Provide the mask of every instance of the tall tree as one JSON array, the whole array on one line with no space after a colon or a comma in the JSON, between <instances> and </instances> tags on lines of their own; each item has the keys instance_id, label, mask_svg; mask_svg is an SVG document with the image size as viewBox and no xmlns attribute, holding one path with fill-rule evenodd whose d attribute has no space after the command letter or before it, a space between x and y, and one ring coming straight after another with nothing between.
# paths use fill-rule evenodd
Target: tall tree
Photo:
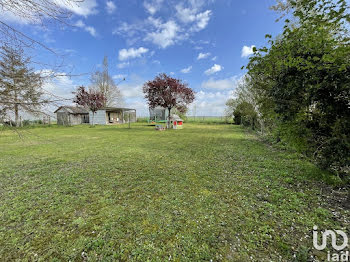
<instances>
[{"instance_id":1,"label":"tall tree","mask_svg":"<svg viewBox=\"0 0 350 262\"><path fill-rule=\"evenodd\" d=\"M234 117L235 124L241 124L249 126L253 129L255 129L258 123L259 109L257 102L257 95L252 87L251 79L248 75L243 76L238 82L236 87L234 93L235 98L232 98L226 101L226 115L229 117Z\"/></svg>"},{"instance_id":2,"label":"tall tree","mask_svg":"<svg viewBox=\"0 0 350 262\"><path fill-rule=\"evenodd\" d=\"M189 104L192 103L195 98L194 91L185 83L178 79L173 78L163 73L157 76L154 80L146 82L143 87L143 91L150 107L154 108L158 106L168 109L168 121L167 126L169 129L170 125L171 109L174 108L181 112L185 112Z\"/></svg>"},{"instance_id":3,"label":"tall tree","mask_svg":"<svg viewBox=\"0 0 350 262\"><path fill-rule=\"evenodd\" d=\"M280 4L276 9L292 14L293 23L286 19L283 33L277 38L269 41L270 46L262 48L251 58L247 68L254 84L254 88L260 95L259 104L264 116L276 123L278 136L294 145L298 149L313 157L324 168L328 168L337 173L342 177L350 180L350 139L349 135L350 125L350 109L349 105L350 97L350 49L349 24L350 20L349 7L345 0L332 1L324 0L287 0L285 5ZM272 38L268 34L266 38Z\"/></svg>"},{"instance_id":4,"label":"tall tree","mask_svg":"<svg viewBox=\"0 0 350 262\"><path fill-rule=\"evenodd\" d=\"M29 57L25 57L22 49L15 49L6 45L1 47L0 52L0 112L8 117L9 117L9 113L13 113L15 118L16 125L18 126L19 122L19 115L20 111L32 113L37 113L40 107L45 101L41 99L42 94L41 90L42 84L42 78L40 74L35 72L30 66L31 61Z\"/></svg>"},{"instance_id":5,"label":"tall tree","mask_svg":"<svg viewBox=\"0 0 350 262\"><path fill-rule=\"evenodd\" d=\"M121 92L117 85L115 83L113 79L109 74L109 70L108 59L106 55L103 60L102 69L102 71L97 71L92 74L91 79L91 88L94 90L102 93L105 99L104 107L113 106L120 106L123 104L123 100Z\"/></svg>"},{"instance_id":6,"label":"tall tree","mask_svg":"<svg viewBox=\"0 0 350 262\"><path fill-rule=\"evenodd\" d=\"M73 102L77 104L87 108L91 111L92 111L92 125L94 125L94 116L97 111L103 107L104 107L105 102L105 98L101 92L94 90L90 89L89 91L86 91L84 86L80 86L74 94L75 94L75 98L74 98Z\"/></svg>"}]
</instances>

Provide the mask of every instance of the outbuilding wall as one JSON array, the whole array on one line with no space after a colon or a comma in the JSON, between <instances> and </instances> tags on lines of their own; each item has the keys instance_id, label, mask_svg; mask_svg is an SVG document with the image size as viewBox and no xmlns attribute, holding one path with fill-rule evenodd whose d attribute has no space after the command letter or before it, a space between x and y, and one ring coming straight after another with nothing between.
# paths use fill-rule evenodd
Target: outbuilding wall
<instances>
[{"instance_id":1,"label":"outbuilding wall","mask_svg":"<svg viewBox=\"0 0 350 262\"><path fill-rule=\"evenodd\" d=\"M69 114L66 112L58 112L56 113L57 117L57 124L60 125L70 125L69 118Z\"/></svg>"},{"instance_id":2,"label":"outbuilding wall","mask_svg":"<svg viewBox=\"0 0 350 262\"><path fill-rule=\"evenodd\" d=\"M123 115L125 115L125 122L127 123L129 120L129 115L127 114L130 114L130 122L132 123L137 121L136 114L136 112L134 111L130 112L127 112Z\"/></svg>"},{"instance_id":3,"label":"outbuilding wall","mask_svg":"<svg viewBox=\"0 0 350 262\"><path fill-rule=\"evenodd\" d=\"M71 114L69 115L70 121L70 125L77 125L82 124L82 115L78 114Z\"/></svg>"},{"instance_id":4,"label":"outbuilding wall","mask_svg":"<svg viewBox=\"0 0 350 262\"><path fill-rule=\"evenodd\" d=\"M78 125L83 123L83 115L79 114L71 114L67 112L58 112L56 113L57 117L57 124L60 125Z\"/></svg>"},{"instance_id":5,"label":"outbuilding wall","mask_svg":"<svg viewBox=\"0 0 350 262\"><path fill-rule=\"evenodd\" d=\"M106 115L106 111L104 110L99 110L94 114L94 118L93 119L93 114L90 110L89 114L90 124L106 125L107 123Z\"/></svg>"}]
</instances>

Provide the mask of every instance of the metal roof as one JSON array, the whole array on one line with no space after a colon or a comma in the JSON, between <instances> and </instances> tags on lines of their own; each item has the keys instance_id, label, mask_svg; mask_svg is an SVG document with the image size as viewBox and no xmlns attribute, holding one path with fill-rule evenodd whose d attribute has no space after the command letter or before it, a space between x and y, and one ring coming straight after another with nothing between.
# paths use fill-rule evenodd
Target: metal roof
<instances>
[{"instance_id":1,"label":"metal roof","mask_svg":"<svg viewBox=\"0 0 350 262\"><path fill-rule=\"evenodd\" d=\"M118 110L126 111L130 111L135 110L136 112L136 109L129 108L115 107L104 107L106 108L101 108L101 110L110 111L118 111L116 110L120 111Z\"/></svg>"},{"instance_id":2,"label":"metal roof","mask_svg":"<svg viewBox=\"0 0 350 262\"><path fill-rule=\"evenodd\" d=\"M74 106L62 106L58 108L54 113L55 113L60 110L63 109L69 113L74 114L88 114L89 112L88 110L82 107Z\"/></svg>"}]
</instances>

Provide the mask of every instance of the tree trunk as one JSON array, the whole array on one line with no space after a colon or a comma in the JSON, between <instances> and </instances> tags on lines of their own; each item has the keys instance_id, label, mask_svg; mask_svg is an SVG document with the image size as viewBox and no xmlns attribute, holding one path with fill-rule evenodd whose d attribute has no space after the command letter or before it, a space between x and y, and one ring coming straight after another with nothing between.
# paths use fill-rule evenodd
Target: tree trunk
<instances>
[{"instance_id":1,"label":"tree trunk","mask_svg":"<svg viewBox=\"0 0 350 262\"><path fill-rule=\"evenodd\" d=\"M96 113L92 112L92 126L94 126L94 114Z\"/></svg>"},{"instance_id":2,"label":"tree trunk","mask_svg":"<svg viewBox=\"0 0 350 262\"><path fill-rule=\"evenodd\" d=\"M15 95L14 99L15 101L14 108L15 120L15 124L17 128L19 125L19 115L18 104L17 97L17 93L15 90Z\"/></svg>"},{"instance_id":3,"label":"tree trunk","mask_svg":"<svg viewBox=\"0 0 350 262\"><path fill-rule=\"evenodd\" d=\"M170 127L170 122L171 114L170 116L171 108L168 108L168 115L167 128L168 130Z\"/></svg>"},{"instance_id":4,"label":"tree trunk","mask_svg":"<svg viewBox=\"0 0 350 262\"><path fill-rule=\"evenodd\" d=\"M18 104L16 103L14 107L15 119L15 124L17 128L19 125L19 115L18 108Z\"/></svg>"}]
</instances>

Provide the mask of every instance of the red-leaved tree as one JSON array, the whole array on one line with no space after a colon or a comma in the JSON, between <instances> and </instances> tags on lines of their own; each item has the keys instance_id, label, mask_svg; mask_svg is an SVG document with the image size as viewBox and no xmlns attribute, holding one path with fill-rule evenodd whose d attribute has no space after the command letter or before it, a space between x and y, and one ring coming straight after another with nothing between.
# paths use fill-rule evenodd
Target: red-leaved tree
<instances>
[{"instance_id":1,"label":"red-leaved tree","mask_svg":"<svg viewBox=\"0 0 350 262\"><path fill-rule=\"evenodd\" d=\"M154 108L158 106L165 108L167 108L169 113L168 118L167 128L171 127L170 126L170 113L172 108L175 108L181 112L184 112L189 104L192 103L195 97L194 92L187 84L178 79L172 78L164 73L158 75L154 80L146 82L143 87L143 91L150 107Z\"/></svg>"},{"instance_id":2,"label":"red-leaved tree","mask_svg":"<svg viewBox=\"0 0 350 262\"><path fill-rule=\"evenodd\" d=\"M94 125L94 116L96 112L104 106L105 102L105 98L102 93L97 91L93 90L86 91L84 86L80 86L75 93L75 97L73 101L75 103L82 106L87 107L91 112L92 110L92 125Z\"/></svg>"}]
</instances>

